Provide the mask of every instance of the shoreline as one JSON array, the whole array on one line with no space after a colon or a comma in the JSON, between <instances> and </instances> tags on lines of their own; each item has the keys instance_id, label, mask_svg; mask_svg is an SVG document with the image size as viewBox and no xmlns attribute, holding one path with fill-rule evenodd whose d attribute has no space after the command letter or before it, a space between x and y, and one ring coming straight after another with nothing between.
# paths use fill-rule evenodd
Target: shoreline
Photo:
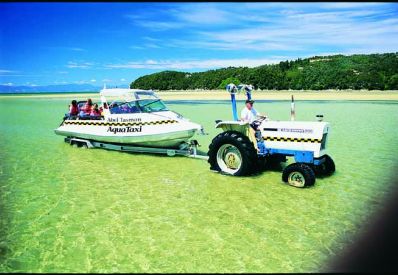
<instances>
[{"instance_id":1,"label":"shoreline","mask_svg":"<svg viewBox=\"0 0 398 275\"><path fill-rule=\"evenodd\" d=\"M388 91L380 91L374 90L370 91L358 90L343 90L339 91L335 90L309 91L285 90L275 91L273 90L269 91L253 91L252 96L254 100L290 100L293 94L295 101L306 100L341 100L390 101L398 101L398 90ZM226 91L222 90L201 91L189 90L183 91L179 90L177 91L155 91L158 96L164 100L229 100L230 96ZM99 99L99 95L98 92L84 92L80 93L74 92L69 93L17 94L0 94L0 100L6 98L55 98L78 99L86 98ZM237 94L237 100L241 100L246 98L244 93Z\"/></svg>"}]
</instances>

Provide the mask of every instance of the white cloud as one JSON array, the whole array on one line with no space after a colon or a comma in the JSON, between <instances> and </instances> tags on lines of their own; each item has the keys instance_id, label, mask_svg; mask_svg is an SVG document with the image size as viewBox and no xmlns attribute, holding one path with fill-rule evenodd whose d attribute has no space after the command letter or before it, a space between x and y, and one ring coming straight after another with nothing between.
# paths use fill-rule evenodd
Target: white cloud
<instances>
[{"instance_id":1,"label":"white cloud","mask_svg":"<svg viewBox=\"0 0 398 275\"><path fill-rule=\"evenodd\" d=\"M67 65L66 66L66 67L71 68L82 68L84 69L92 67L94 64L90 62L84 62L80 63L69 61Z\"/></svg>"},{"instance_id":2,"label":"white cloud","mask_svg":"<svg viewBox=\"0 0 398 275\"><path fill-rule=\"evenodd\" d=\"M200 43L209 48L222 49L238 49L242 50L247 49L267 51L270 50L289 51L296 50L309 50L323 46L336 47L351 49L361 46L367 46L371 48L389 49L395 52L398 48L398 19L392 18L373 20L363 20L359 23L356 16L380 16L380 11L368 11L318 12L314 13L312 12L294 13L284 16L283 20L276 19L272 25L264 24L259 24L254 27L246 27L230 30L201 32ZM194 46L196 41L191 42ZM234 42L233 36L237 38Z\"/></svg>"},{"instance_id":3,"label":"white cloud","mask_svg":"<svg viewBox=\"0 0 398 275\"><path fill-rule=\"evenodd\" d=\"M134 14L124 15L128 18L133 21L134 24L154 31L165 31L190 27L195 26L202 26L206 25L210 26L228 24L235 20L234 18L235 12L219 8L219 5L212 3L186 3L183 5L176 6L172 5L172 8L168 8L161 10L157 10L157 13L151 12L140 12L140 14ZM152 39L149 36L148 40ZM156 18L162 18L159 20Z\"/></svg>"},{"instance_id":4,"label":"white cloud","mask_svg":"<svg viewBox=\"0 0 398 275\"><path fill-rule=\"evenodd\" d=\"M137 25L145 28L149 28L154 31L163 31L172 29L176 29L184 27L184 24L176 22L165 22L150 20L138 20L134 22Z\"/></svg>"},{"instance_id":5,"label":"white cloud","mask_svg":"<svg viewBox=\"0 0 398 275\"><path fill-rule=\"evenodd\" d=\"M7 74L18 73L19 71L10 70L0 69L0 75L5 74Z\"/></svg>"},{"instance_id":6,"label":"white cloud","mask_svg":"<svg viewBox=\"0 0 398 275\"><path fill-rule=\"evenodd\" d=\"M141 39L153 42L158 42L162 40L155 38L147 36L146 36Z\"/></svg>"},{"instance_id":7,"label":"white cloud","mask_svg":"<svg viewBox=\"0 0 398 275\"><path fill-rule=\"evenodd\" d=\"M200 4L183 5L177 10L173 10L174 17L185 24L189 24L189 23L201 25L205 24L206 25L215 25L228 23L232 20L234 20L234 13L224 9L221 9L212 3L206 3L204 4L202 3Z\"/></svg>"},{"instance_id":8,"label":"white cloud","mask_svg":"<svg viewBox=\"0 0 398 275\"><path fill-rule=\"evenodd\" d=\"M154 43L147 43L144 45L148 48L162 48L160 46Z\"/></svg>"},{"instance_id":9,"label":"white cloud","mask_svg":"<svg viewBox=\"0 0 398 275\"><path fill-rule=\"evenodd\" d=\"M374 3L368 2L344 2L331 2L327 3L322 3L321 6L322 8L333 9L343 9L362 8L370 8L373 6L379 6L383 4L382 2L372 2Z\"/></svg>"},{"instance_id":10,"label":"white cloud","mask_svg":"<svg viewBox=\"0 0 398 275\"><path fill-rule=\"evenodd\" d=\"M79 48L67 48L73 51L87 51L85 49Z\"/></svg>"},{"instance_id":11,"label":"white cloud","mask_svg":"<svg viewBox=\"0 0 398 275\"><path fill-rule=\"evenodd\" d=\"M141 49L139 50L145 49L145 47L139 46L131 46L128 48L133 49Z\"/></svg>"},{"instance_id":12,"label":"white cloud","mask_svg":"<svg viewBox=\"0 0 398 275\"><path fill-rule=\"evenodd\" d=\"M261 37L257 39L257 36L249 37L247 36L246 38L243 36L236 40L239 41L232 41L226 35L224 40L223 36L218 37L212 33L203 34L210 36L201 40L196 40L192 41L188 40L176 39L171 40L163 45L166 47L189 48L196 48L203 49L203 48L215 50L243 50L266 51L276 50L281 51L288 51L301 50L304 48L298 44L292 43L285 43L280 41L264 40Z\"/></svg>"},{"instance_id":13,"label":"white cloud","mask_svg":"<svg viewBox=\"0 0 398 275\"><path fill-rule=\"evenodd\" d=\"M56 50L61 50L74 51L79 52L86 51L85 49L77 47L70 47L56 46L52 47L54 46L44 46L46 47L41 47L45 49Z\"/></svg>"},{"instance_id":14,"label":"white cloud","mask_svg":"<svg viewBox=\"0 0 398 275\"><path fill-rule=\"evenodd\" d=\"M178 70L187 69L206 69L228 67L254 67L266 64L274 64L286 59L287 58L281 57L271 57L273 58L260 59L262 58L254 59L216 59L180 61L181 60L161 60L157 61L153 60L149 60L142 62L130 62L123 64L109 64L105 67L112 68L137 69L174 69Z\"/></svg>"},{"instance_id":15,"label":"white cloud","mask_svg":"<svg viewBox=\"0 0 398 275\"><path fill-rule=\"evenodd\" d=\"M92 79L89 81L95 83L96 81L96 79Z\"/></svg>"},{"instance_id":16,"label":"white cloud","mask_svg":"<svg viewBox=\"0 0 398 275\"><path fill-rule=\"evenodd\" d=\"M264 52L275 51L293 52L300 51L311 51L315 48L322 50L326 47L347 52L359 48L374 49L379 52L387 51L398 51L398 40L397 5L389 3L231 3L191 3L162 9L162 16L156 16L150 12L131 17L135 23L151 31L166 31L180 28L182 33L178 38L172 36L168 39L161 42L157 39L146 35L143 39L152 43L140 45L147 48L168 47L183 48L201 48L209 50L250 51L260 51Z\"/></svg>"}]
</instances>

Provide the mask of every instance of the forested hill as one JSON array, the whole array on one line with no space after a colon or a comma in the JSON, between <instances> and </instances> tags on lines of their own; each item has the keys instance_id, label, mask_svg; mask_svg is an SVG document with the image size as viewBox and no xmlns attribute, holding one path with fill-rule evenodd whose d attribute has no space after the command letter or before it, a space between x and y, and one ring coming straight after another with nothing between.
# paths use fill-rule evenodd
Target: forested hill
<instances>
[{"instance_id":1,"label":"forested hill","mask_svg":"<svg viewBox=\"0 0 398 275\"><path fill-rule=\"evenodd\" d=\"M374 90L398 89L398 53L387 53L383 54L357 55L346 56L342 55L324 56L319 56L291 61L283 61L278 64L266 65L252 68L244 67L231 67L194 73L171 71L165 71L143 76L132 82L130 86L132 88L164 90L179 89L224 89L225 85L232 82L236 84L242 83L254 85L255 89L293 89L297 90L306 89L316 90L329 89L365 89Z\"/></svg>"}]
</instances>

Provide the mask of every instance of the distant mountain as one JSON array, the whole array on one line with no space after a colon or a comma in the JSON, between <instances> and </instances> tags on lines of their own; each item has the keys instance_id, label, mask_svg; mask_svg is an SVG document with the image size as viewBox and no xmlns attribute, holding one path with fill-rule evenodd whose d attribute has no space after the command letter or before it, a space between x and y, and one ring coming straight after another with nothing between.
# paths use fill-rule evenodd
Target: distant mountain
<instances>
[{"instance_id":1,"label":"distant mountain","mask_svg":"<svg viewBox=\"0 0 398 275\"><path fill-rule=\"evenodd\" d=\"M0 93L54 93L77 92L98 92L102 87L90 85L91 84L65 84L63 85L57 85L35 86L20 86L4 85L0 85Z\"/></svg>"}]
</instances>

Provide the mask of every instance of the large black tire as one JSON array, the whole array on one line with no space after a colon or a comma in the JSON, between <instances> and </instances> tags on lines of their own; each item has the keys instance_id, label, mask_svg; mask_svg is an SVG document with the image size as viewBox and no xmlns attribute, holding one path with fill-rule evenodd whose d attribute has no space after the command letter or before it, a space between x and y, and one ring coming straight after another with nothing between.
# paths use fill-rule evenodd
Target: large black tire
<instances>
[{"instance_id":1,"label":"large black tire","mask_svg":"<svg viewBox=\"0 0 398 275\"><path fill-rule=\"evenodd\" d=\"M256 172L258 166L257 163L258 156L253 144L248 137L236 131L226 131L216 136L212 141L209 147L208 155L209 157L208 162L210 165L210 169L224 173L236 176L243 176L250 175ZM240 154L240 163L239 167L232 167L229 162L224 161L228 156L234 158ZM224 151L223 147L228 147L233 149L237 154L228 154L224 157L220 157ZM240 151L238 153L235 151Z\"/></svg>"},{"instance_id":2,"label":"large black tire","mask_svg":"<svg viewBox=\"0 0 398 275\"><path fill-rule=\"evenodd\" d=\"M324 158L325 158L325 162L320 165L316 166L314 166L315 173L320 176L328 176L332 175L335 171L335 164L333 160L329 155L325 155Z\"/></svg>"},{"instance_id":3,"label":"large black tire","mask_svg":"<svg viewBox=\"0 0 398 275\"><path fill-rule=\"evenodd\" d=\"M308 165L304 163L295 163L288 165L283 171L282 176L282 180L290 185L301 188L314 185L315 181L315 174L312 168Z\"/></svg>"}]
</instances>

